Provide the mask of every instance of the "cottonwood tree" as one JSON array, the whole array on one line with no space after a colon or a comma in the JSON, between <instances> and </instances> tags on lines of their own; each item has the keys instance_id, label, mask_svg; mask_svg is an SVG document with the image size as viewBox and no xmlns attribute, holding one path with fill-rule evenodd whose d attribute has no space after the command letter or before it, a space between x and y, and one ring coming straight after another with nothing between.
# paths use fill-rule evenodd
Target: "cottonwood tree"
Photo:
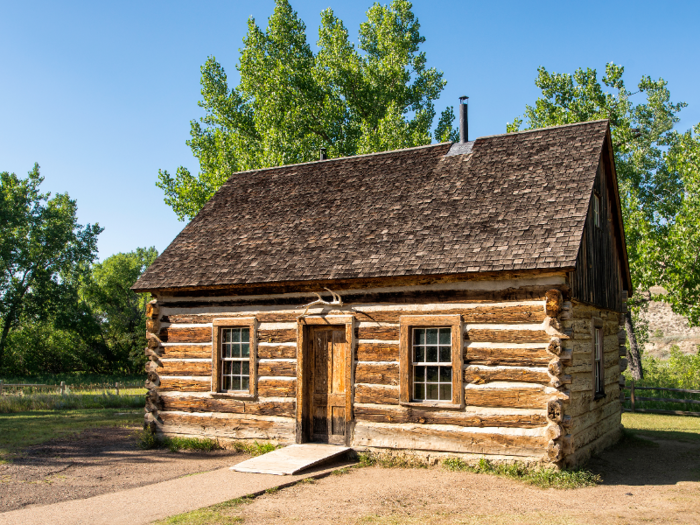
<instances>
[{"instance_id":1,"label":"cottonwood tree","mask_svg":"<svg viewBox=\"0 0 700 525\"><path fill-rule=\"evenodd\" d=\"M84 334L90 345L101 353L103 359L109 370L118 370L128 373L142 373L146 360L143 350L146 344L146 319L145 314L148 297L144 294L137 294L131 290L132 286L158 255L155 247L138 249L127 253L118 253L107 258L103 262L94 264L81 286L80 295L85 308L93 318L95 328Z\"/></svg>"},{"instance_id":2,"label":"cottonwood tree","mask_svg":"<svg viewBox=\"0 0 700 525\"><path fill-rule=\"evenodd\" d=\"M350 42L347 29L330 8L321 13L317 53L313 52L307 41L305 26L287 0L278 0L266 30L261 29L251 17L238 64L241 84L231 88L223 67L211 56L201 68L202 99L198 105L206 111L203 118L191 121L191 137L188 143L200 165L200 173L195 175L181 166L174 176L162 169L157 184L165 193L165 202L171 206L181 221L192 218L215 192L234 172L317 160L320 147L325 147L330 158L429 144L433 138L439 141L456 140L453 107L447 108L441 115L432 136L430 131L436 115L434 104L446 84L442 73L428 67L425 53L419 50L425 39L420 33L420 25L408 0L393 0L389 6L373 5L367 12L367 20L361 24L357 46Z\"/></svg>"},{"instance_id":3,"label":"cottonwood tree","mask_svg":"<svg viewBox=\"0 0 700 525\"><path fill-rule=\"evenodd\" d=\"M535 84L543 91L533 106L526 106L524 119L517 118L507 126L507 132L536 128L609 118L620 193L631 274L637 289L646 289L655 284L662 284L670 293L662 298L671 302L677 312L691 313L689 298L700 299L697 276L698 236L683 225L697 221L697 186L693 189L690 165L695 138L688 134L681 137L673 128L679 120L677 113L687 104L671 102L666 80L642 77L635 92L628 90L623 81L624 67L609 62L600 83L595 69L578 69L572 74L550 73L540 66ZM627 313L625 325L630 343L630 370L638 380L643 374L632 314ZM695 264L695 280L682 277Z\"/></svg>"},{"instance_id":4,"label":"cottonwood tree","mask_svg":"<svg viewBox=\"0 0 700 525\"><path fill-rule=\"evenodd\" d=\"M39 172L39 167L36 163L26 179L21 179L13 173L0 172L0 369L3 364L8 337L19 325L20 321L44 320L75 301L81 273L86 271L97 254L97 238L102 229L99 225L79 225L76 218L77 204L66 194L58 194L52 198L49 193L41 194L38 186L44 181Z\"/></svg>"}]
</instances>

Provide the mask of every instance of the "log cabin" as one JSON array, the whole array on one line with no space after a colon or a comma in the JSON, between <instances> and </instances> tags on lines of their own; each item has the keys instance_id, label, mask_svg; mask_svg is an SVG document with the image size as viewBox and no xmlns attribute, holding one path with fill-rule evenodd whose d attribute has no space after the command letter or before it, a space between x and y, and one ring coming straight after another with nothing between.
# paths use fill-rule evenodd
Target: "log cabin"
<instances>
[{"instance_id":1,"label":"log cabin","mask_svg":"<svg viewBox=\"0 0 700 525\"><path fill-rule=\"evenodd\" d=\"M573 467L620 438L621 432L620 374L626 365L621 322L631 288L609 122L597 121L379 153L234 173L132 288L152 296L147 313L148 344L146 425L161 435L207 437L221 440L268 440L283 444L317 442L344 444L353 448L536 463Z\"/></svg>"}]
</instances>

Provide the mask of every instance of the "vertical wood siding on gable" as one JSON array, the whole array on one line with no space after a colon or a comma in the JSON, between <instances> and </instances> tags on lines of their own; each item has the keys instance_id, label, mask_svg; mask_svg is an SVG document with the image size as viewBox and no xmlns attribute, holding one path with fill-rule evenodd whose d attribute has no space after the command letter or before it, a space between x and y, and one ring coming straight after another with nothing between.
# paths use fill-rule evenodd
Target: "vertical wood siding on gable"
<instances>
[{"instance_id":1,"label":"vertical wood siding on gable","mask_svg":"<svg viewBox=\"0 0 700 525\"><path fill-rule=\"evenodd\" d=\"M610 186L606 172L605 163L601 161L594 185L594 191L600 198L600 227L595 226L593 214L594 199L592 194L582 240L576 262L576 270L570 273L570 279L573 298L589 304L620 312L622 305L622 298L621 294L623 286L621 256L618 247L619 243L614 226L612 199L616 198Z\"/></svg>"}]
</instances>

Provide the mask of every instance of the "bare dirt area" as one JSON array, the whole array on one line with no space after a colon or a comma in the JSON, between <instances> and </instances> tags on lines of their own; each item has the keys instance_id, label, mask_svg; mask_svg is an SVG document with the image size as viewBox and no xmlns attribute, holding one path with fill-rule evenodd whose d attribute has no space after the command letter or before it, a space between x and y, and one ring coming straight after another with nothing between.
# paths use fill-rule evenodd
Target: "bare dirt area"
<instances>
[{"instance_id":1,"label":"bare dirt area","mask_svg":"<svg viewBox=\"0 0 700 525\"><path fill-rule=\"evenodd\" d=\"M588 467L604 476L604 483L596 487L565 490L536 488L519 482L488 475L446 471L439 467L427 469L390 469L374 468L350 469L347 474L335 475L310 483L304 483L256 498L250 503L233 507L227 514L250 525L275 524L441 524L445 523L484 524L689 524L700 523L700 444L655 439L656 447L647 442L628 443L612 448L593 460Z\"/></svg>"},{"instance_id":2,"label":"bare dirt area","mask_svg":"<svg viewBox=\"0 0 700 525\"><path fill-rule=\"evenodd\" d=\"M0 464L0 513L35 505L44 505L68 500L79 499L141 486L232 465L249 456L231 451L219 451L203 453L191 452L170 452L164 449L142 450L137 447L135 435L137 428L91 428L75 436L49 441L26 449L10 463Z\"/></svg>"}]
</instances>

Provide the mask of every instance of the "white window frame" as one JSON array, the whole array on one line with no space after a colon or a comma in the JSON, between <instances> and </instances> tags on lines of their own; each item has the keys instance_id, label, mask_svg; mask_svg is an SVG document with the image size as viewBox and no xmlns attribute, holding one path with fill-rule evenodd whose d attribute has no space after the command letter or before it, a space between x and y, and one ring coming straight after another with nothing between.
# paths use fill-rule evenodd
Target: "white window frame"
<instances>
[{"instance_id":1,"label":"white window frame","mask_svg":"<svg viewBox=\"0 0 700 525\"><path fill-rule=\"evenodd\" d=\"M253 399L257 394L257 322L255 318L225 318L213 320L213 350L212 393L243 399ZM234 344L225 342L224 332L231 329L249 329L249 354L248 358L240 357L224 358L224 351L225 345ZM224 362L248 362L248 387L239 389L224 389ZM239 372L238 377L244 375Z\"/></svg>"}]
</instances>

